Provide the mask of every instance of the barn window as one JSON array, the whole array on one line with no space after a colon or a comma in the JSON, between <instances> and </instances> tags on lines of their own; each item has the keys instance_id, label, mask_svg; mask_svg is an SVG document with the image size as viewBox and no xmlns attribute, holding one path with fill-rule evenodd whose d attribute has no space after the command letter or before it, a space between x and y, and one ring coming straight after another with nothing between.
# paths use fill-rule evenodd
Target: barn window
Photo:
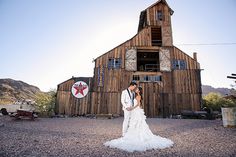
<instances>
[{"instance_id":1,"label":"barn window","mask_svg":"<svg viewBox=\"0 0 236 157\"><path fill-rule=\"evenodd\" d=\"M172 63L172 69L177 70L182 70L186 69L186 61L184 60L173 60Z\"/></svg>"},{"instance_id":2,"label":"barn window","mask_svg":"<svg viewBox=\"0 0 236 157\"><path fill-rule=\"evenodd\" d=\"M140 80L140 76L138 75L133 75L133 80L138 81Z\"/></svg>"},{"instance_id":3,"label":"barn window","mask_svg":"<svg viewBox=\"0 0 236 157\"><path fill-rule=\"evenodd\" d=\"M160 11L157 11L156 17L157 19L158 20L162 21L163 19L163 15L162 11L158 10Z\"/></svg>"},{"instance_id":4,"label":"barn window","mask_svg":"<svg viewBox=\"0 0 236 157\"><path fill-rule=\"evenodd\" d=\"M149 76L144 76L144 80L143 78L144 81L149 81Z\"/></svg>"},{"instance_id":5,"label":"barn window","mask_svg":"<svg viewBox=\"0 0 236 157\"><path fill-rule=\"evenodd\" d=\"M154 81L154 82L161 81L162 81L162 77L160 76L155 76L153 77Z\"/></svg>"},{"instance_id":6,"label":"barn window","mask_svg":"<svg viewBox=\"0 0 236 157\"><path fill-rule=\"evenodd\" d=\"M159 52L147 52L143 51L145 52L138 52L137 57L137 69L138 71L151 72L156 72L160 70L159 57Z\"/></svg>"},{"instance_id":7,"label":"barn window","mask_svg":"<svg viewBox=\"0 0 236 157\"><path fill-rule=\"evenodd\" d=\"M157 82L162 81L162 79L161 75L150 75L152 76L146 75L139 75L141 76L137 75L133 75L133 80L143 82Z\"/></svg>"},{"instance_id":8,"label":"barn window","mask_svg":"<svg viewBox=\"0 0 236 157\"><path fill-rule=\"evenodd\" d=\"M144 81L147 82L156 82L161 81L161 76L159 75L155 75L157 76L145 76Z\"/></svg>"},{"instance_id":9,"label":"barn window","mask_svg":"<svg viewBox=\"0 0 236 157\"><path fill-rule=\"evenodd\" d=\"M152 46L162 46L162 36L161 27L152 27L151 30L151 36L152 42Z\"/></svg>"},{"instance_id":10,"label":"barn window","mask_svg":"<svg viewBox=\"0 0 236 157\"><path fill-rule=\"evenodd\" d=\"M121 58L110 58L108 61L108 69L117 69L121 68L121 62L122 62Z\"/></svg>"},{"instance_id":11,"label":"barn window","mask_svg":"<svg viewBox=\"0 0 236 157\"><path fill-rule=\"evenodd\" d=\"M151 81L155 82L162 81L162 76L158 75L156 76L152 76Z\"/></svg>"}]
</instances>

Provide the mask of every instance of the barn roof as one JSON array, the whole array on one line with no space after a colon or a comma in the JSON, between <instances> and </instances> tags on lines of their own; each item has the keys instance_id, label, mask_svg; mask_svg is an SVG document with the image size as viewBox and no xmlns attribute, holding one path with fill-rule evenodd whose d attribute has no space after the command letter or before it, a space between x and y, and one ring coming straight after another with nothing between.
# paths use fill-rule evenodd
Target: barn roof
<instances>
[{"instance_id":1,"label":"barn roof","mask_svg":"<svg viewBox=\"0 0 236 157\"><path fill-rule=\"evenodd\" d=\"M58 84L58 86L59 86L71 80L74 80L75 82L81 80L81 81L85 81L89 79L92 79L94 77L77 77L71 76L73 77L67 80L62 82L63 83Z\"/></svg>"},{"instance_id":2,"label":"barn roof","mask_svg":"<svg viewBox=\"0 0 236 157\"><path fill-rule=\"evenodd\" d=\"M170 8L166 1L167 0L160 0L158 1L152 5L150 6L146 9L145 10L149 9L150 8L151 8L159 3L164 3L169 9L171 15L173 15L174 11Z\"/></svg>"},{"instance_id":3,"label":"barn roof","mask_svg":"<svg viewBox=\"0 0 236 157\"><path fill-rule=\"evenodd\" d=\"M133 39L137 34L135 35L131 38L127 40L124 42L123 42L117 46L103 54L99 56L95 59L93 60L95 61L99 58L107 54L107 53L111 53L110 52L118 47L119 47L124 44Z\"/></svg>"}]
</instances>

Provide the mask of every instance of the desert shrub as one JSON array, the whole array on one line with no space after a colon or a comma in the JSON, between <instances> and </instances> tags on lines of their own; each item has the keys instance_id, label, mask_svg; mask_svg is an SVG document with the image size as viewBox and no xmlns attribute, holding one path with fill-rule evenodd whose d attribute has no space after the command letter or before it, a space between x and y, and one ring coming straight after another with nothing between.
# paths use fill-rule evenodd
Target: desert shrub
<instances>
[{"instance_id":1,"label":"desert shrub","mask_svg":"<svg viewBox=\"0 0 236 157\"><path fill-rule=\"evenodd\" d=\"M235 102L232 100L223 98L222 95L221 95L218 93L209 93L209 94L203 97L203 106L209 108L210 108L216 111L221 111L221 107L232 107L236 106L236 102Z\"/></svg>"},{"instance_id":2,"label":"desert shrub","mask_svg":"<svg viewBox=\"0 0 236 157\"><path fill-rule=\"evenodd\" d=\"M37 113L38 111L41 116L52 116L52 114L54 114L55 103L56 99L56 94L55 90L51 90L50 92L46 93L38 93L36 96L36 104L35 106Z\"/></svg>"}]
</instances>

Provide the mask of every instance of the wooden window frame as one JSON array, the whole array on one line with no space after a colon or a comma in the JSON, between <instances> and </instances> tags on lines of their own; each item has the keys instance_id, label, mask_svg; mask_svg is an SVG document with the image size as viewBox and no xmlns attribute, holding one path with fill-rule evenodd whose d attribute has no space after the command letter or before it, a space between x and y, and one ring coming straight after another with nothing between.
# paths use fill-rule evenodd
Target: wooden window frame
<instances>
[{"instance_id":1,"label":"wooden window frame","mask_svg":"<svg viewBox=\"0 0 236 157\"><path fill-rule=\"evenodd\" d=\"M186 61L184 60L179 60L175 59L177 60L172 60L172 69L175 70L186 70L187 68Z\"/></svg>"},{"instance_id":2,"label":"wooden window frame","mask_svg":"<svg viewBox=\"0 0 236 157\"><path fill-rule=\"evenodd\" d=\"M160 10L159 9L156 13L156 20L159 21L163 21L164 19L163 12Z\"/></svg>"},{"instance_id":3,"label":"wooden window frame","mask_svg":"<svg viewBox=\"0 0 236 157\"><path fill-rule=\"evenodd\" d=\"M108 61L108 67L107 65L108 69L120 69L122 65L122 59L120 58L109 58Z\"/></svg>"},{"instance_id":4,"label":"wooden window frame","mask_svg":"<svg viewBox=\"0 0 236 157\"><path fill-rule=\"evenodd\" d=\"M162 80L162 75L133 75L133 80L143 82L161 82Z\"/></svg>"}]
</instances>

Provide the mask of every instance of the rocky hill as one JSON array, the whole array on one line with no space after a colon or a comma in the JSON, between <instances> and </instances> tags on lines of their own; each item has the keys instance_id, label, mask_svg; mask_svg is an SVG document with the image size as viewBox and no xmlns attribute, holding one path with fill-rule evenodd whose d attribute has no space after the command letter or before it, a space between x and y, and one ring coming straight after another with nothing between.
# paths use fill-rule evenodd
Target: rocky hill
<instances>
[{"instance_id":1,"label":"rocky hill","mask_svg":"<svg viewBox=\"0 0 236 157\"><path fill-rule=\"evenodd\" d=\"M218 93L219 93L223 96L228 95L230 95L231 91L231 89L225 88L215 88L211 86L207 85L202 85L202 94L203 96L206 95L211 92Z\"/></svg>"},{"instance_id":2,"label":"rocky hill","mask_svg":"<svg viewBox=\"0 0 236 157\"><path fill-rule=\"evenodd\" d=\"M0 79L0 104L7 104L12 103L17 101L28 100L35 100L36 96L37 93L41 93L40 89L38 87L31 85L28 84L22 81L19 81L11 79Z\"/></svg>"}]
</instances>

